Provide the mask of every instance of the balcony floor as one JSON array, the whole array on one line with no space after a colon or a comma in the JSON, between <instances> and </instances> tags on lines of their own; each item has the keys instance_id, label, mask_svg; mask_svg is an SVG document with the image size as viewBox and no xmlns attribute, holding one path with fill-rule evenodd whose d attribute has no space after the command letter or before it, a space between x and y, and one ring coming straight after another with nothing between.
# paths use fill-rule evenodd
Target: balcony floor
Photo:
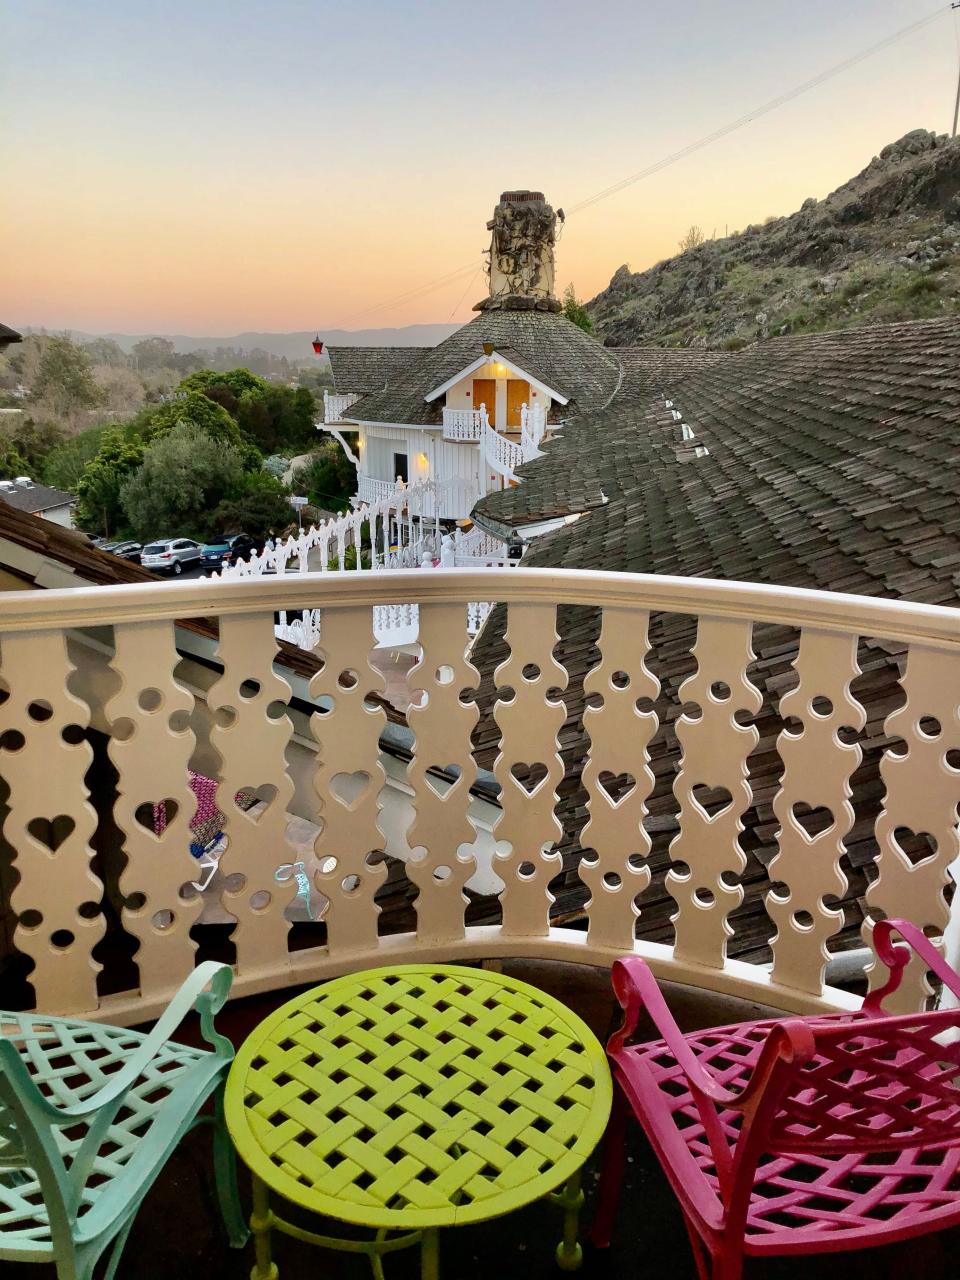
<instances>
[{"instance_id":1,"label":"balcony floor","mask_svg":"<svg viewBox=\"0 0 960 1280\"><path fill-rule=\"evenodd\" d=\"M135 1223L116 1280L169 1280L174 1277L232 1280L248 1275L253 1262L251 1245L242 1252L231 1251L221 1236L212 1199L209 1135L201 1129L184 1140L147 1198ZM633 1280L669 1276L669 1280L697 1280L681 1216L656 1161L639 1132L633 1132L620 1219L611 1249L599 1254L586 1247L583 1280ZM553 1249L559 1237L560 1210L541 1202L497 1221L441 1233L441 1275L450 1280L522 1280L558 1280L563 1275L553 1263ZM899 1245L860 1253L748 1262L744 1280L898 1280L905 1275L941 1280L957 1276L960 1236L959 1229ZM607 973L576 965L504 962L503 969L563 999L604 1040L618 1021ZM318 1250L275 1233L273 1254L283 1280L370 1280L370 1267L365 1259ZM667 991L673 1011L684 1030L766 1014L762 1007L675 987ZM296 993L288 991L241 1001L218 1018L218 1026L238 1045L266 1014ZM385 1261L386 1280L417 1280L420 1273L416 1249L390 1255ZM53 1267L4 1263L3 1280L54 1280ZM586 1166L584 1222L589 1222L597 1190L597 1155ZM241 1190L248 1205L250 1183L241 1169ZM194 1042L195 1027L185 1024L183 1039Z\"/></svg>"}]
</instances>

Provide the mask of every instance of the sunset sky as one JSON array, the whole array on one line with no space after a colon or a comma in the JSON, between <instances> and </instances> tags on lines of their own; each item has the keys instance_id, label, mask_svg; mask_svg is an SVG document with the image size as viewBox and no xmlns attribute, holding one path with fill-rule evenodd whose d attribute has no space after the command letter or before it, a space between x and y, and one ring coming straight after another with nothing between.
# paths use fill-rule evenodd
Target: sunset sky
<instances>
[{"instance_id":1,"label":"sunset sky","mask_svg":"<svg viewBox=\"0 0 960 1280\"><path fill-rule=\"evenodd\" d=\"M0 0L0 158L4 176L0 220L0 320L10 324L103 331L221 334L331 327L364 328L466 319L485 290L480 273L459 275L434 291L398 301L397 297L482 260L487 220L502 188L535 187L566 209L938 8L925 0L597 0L487 0L483 5L448 0L199 0ZM637 270L673 253L679 236L695 221L710 235L794 210L807 195L822 196L865 166L881 147L916 126L946 131L951 123L958 61L957 19L943 3L939 19L771 114L570 219L559 247L558 283L593 297L622 262Z\"/></svg>"}]
</instances>

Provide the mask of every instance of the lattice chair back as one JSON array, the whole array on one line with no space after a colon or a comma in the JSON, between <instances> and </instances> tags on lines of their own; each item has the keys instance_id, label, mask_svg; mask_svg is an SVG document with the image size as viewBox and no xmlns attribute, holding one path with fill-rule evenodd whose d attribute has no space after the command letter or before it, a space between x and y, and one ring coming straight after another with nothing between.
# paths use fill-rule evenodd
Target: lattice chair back
<instances>
[{"instance_id":1,"label":"lattice chair back","mask_svg":"<svg viewBox=\"0 0 960 1280\"><path fill-rule=\"evenodd\" d=\"M81 1166L89 1169L90 1159L78 1161L77 1156L85 1153L84 1143L80 1143L71 1160L65 1160L55 1132L53 1109L21 1059L17 1043L45 1043L48 1051L51 1039L57 1037L54 1023L29 1014L10 1022L10 1015L0 1014L0 1175L8 1183L6 1199L12 1197L20 1181L17 1170L29 1170L31 1177L23 1177L21 1214L16 1215L27 1221L36 1217L42 1201L42 1211L49 1225L49 1234L56 1257L70 1253L75 1222L82 1193ZM102 1125L97 1127L96 1146L102 1142ZM116 1108L110 1108L109 1119Z\"/></svg>"},{"instance_id":2,"label":"lattice chair back","mask_svg":"<svg viewBox=\"0 0 960 1280\"><path fill-rule=\"evenodd\" d=\"M960 1145L960 1009L862 1019L828 1027L806 1024L813 1037L809 1059L795 1061L767 1134L767 1148L772 1154L834 1153L902 1150L907 1147L947 1147Z\"/></svg>"},{"instance_id":3,"label":"lattice chair back","mask_svg":"<svg viewBox=\"0 0 960 1280\"><path fill-rule=\"evenodd\" d=\"M872 939L878 956L890 971L886 984L869 994L858 1014L785 1020L771 1028L747 1088L732 1107L743 1116L739 1129L730 1112L713 1114L706 1128L715 1151L728 1139L735 1150L719 1151L718 1167L731 1160L719 1182L734 1216L744 1213L761 1156L830 1157L923 1149L942 1151L960 1146L960 1007L903 1015L884 1015L883 1000L897 990L913 950L954 996L960 996L960 976L946 963L920 930L907 922L890 920L875 925ZM892 942L896 932L910 948Z\"/></svg>"},{"instance_id":4,"label":"lattice chair back","mask_svg":"<svg viewBox=\"0 0 960 1280\"><path fill-rule=\"evenodd\" d=\"M228 997L232 975L227 966L206 961L188 976L148 1035L98 1023L27 1013L0 1012L0 1256L33 1261L55 1258L59 1277L88 1277L104 1247L113 1240L119 1252L136 1208L176 1142L196 1121L201 1107L221 1086L233 1054L232 1044L215 1030L212 1019ZM214 1117L215 1147L219 1142L218 1193L232 1241L244 1238L232 1177L232 1158L219 1104ZM199 1012L202 1037L213 1050L188 1047L169 1038L190 1010Z\"/></svg>"}]
</instances>

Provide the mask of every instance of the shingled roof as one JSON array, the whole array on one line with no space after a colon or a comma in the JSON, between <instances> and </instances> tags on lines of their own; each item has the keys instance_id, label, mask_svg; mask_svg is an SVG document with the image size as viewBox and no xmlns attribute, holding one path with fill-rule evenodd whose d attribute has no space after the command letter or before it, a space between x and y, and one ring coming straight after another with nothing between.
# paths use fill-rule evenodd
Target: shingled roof
<instances>
[{"instance_id":1,"label":"shingled roof","mask_svg":"<svg viewBox=\"0 0 960 1280\"><path fill-rule=\"evenodd\" d=\"M327 348L337 392L343 394L359 394L379 391L386 387L403 369L423 355L424 347L362 347L336 346Z\"/></svg>"},{"instance_id":2,"label":"shingled roof","mask_svg":"<svg viewBox=\"0 0 960 1280\"><path fill-rule=\"evenodd\" d=\"M58 507L70 505L75 502L74 495L66 491L33 482L26 484L8 481L12 488L3 487L4 482L0 482L0 501L24 512L39 513Z\"/></svg>"},{"instance_id":3,"label":"shingled roof","mask_svg":"<svg viewBox=\"0 0 960 1280\"><path fill-rule=\"evenodd\" d=\"M10 344L22 341L22 335L18 332L4 324L0 323L0 348Z\"/></svg>"},{"instance_id":4,"label":"shingled roof","mask_svg":"<svg viewBox=\"0 0 960 1280\"><path fill-rule=\"evenodd\" d=\"M429 424L441 421L441 402L426 403L425 397L482 355L484 342L492 342L501 352L511 348L522 368L526 360L535 376L568 399L564 417L608 404L620 385L622 372L618 354L605 348L562 315L545 311L486 311L401 370L383 391L367 395L351 407L347 416L353 421L410 424Z\"/></svg>"},{"instance_id":5,"label":"shingled roof","mask_svg":"<svg viewBox=\"0 0 960 1280\"><path fill-rule=\"evenodd\" d=\"M691 372L661 377L655 395L620 396L604 417L602 458L574 500L587 514L535 543L524 561L530 565L704 576L885 596L960 606L960 318L769 341ZM797 636L789 627L757 626L749 677L763 692L763 708L754 721L761 739L748 761L754 802L744 819L744 903L732 917L731 954L763 961L774 929L763 905L779 826L771 806L783 768L775 743L780 730L779 697L794 685ZM664 884L678 809L672 788L681 757L674 726L681 712L678 686L694 669L695 620L677 615L653 615L648 663L663 685L657 706L660 728L649 749L656 786L648 804L652 882L640 899L639 937L669 940L675 905ZM899 679L905 651L893 643L862 639L857 654L861 672L850 690L866 709L867 724L859 739L864 761L853 780L854 828L846 839L845 928L832 945L843 948L857 943L866 885L875 874L873 825L882 797L877 782L886 715L903 701ZM577 874L587 799L579 778L590 742L583 725L583 677L598 659L599 611L561 608L556 656L570 675L560 749L567 767L556 810L563 827L563 872L552 885L558 917L578 913L588 896ZM492 509L526 489L529 511L555 512L560 480L582 463L582 418L547 445L547 457L525 468L522 488L489 499ZM479 700L484 711L475 739L480 763L489 766L498 750L492 672L507 655L502 607L494 611L471 656L484 673ZM695 438L684 444L682 423Z\"/></svg>"},{"instance_id":6,"label":"shingled roof","mask_svg":"<svg viewBox=\"0 0 960 1280\"><path fill-rule=\"evenodd\" d=\"M672 349L635 347L616 349L624 373L615 399L607 407L574 417L559 435L545 446L545 454L517 469L521 484L488 494L476 504L473 515L480 523L499 533L520 528L526 524L582 512L605 503L616 490L623 459L623 440L631 436L639 407L660 387L675 387L685 375L731 359L731 354L697 349Z\"/></svg>"}]
</instances>

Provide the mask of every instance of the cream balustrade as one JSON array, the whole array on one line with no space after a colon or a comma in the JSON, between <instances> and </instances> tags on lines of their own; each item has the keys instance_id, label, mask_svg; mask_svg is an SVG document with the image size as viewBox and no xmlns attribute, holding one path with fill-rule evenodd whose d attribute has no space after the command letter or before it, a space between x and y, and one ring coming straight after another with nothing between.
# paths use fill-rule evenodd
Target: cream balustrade
<instances>
[{"instance_id":1,"label":"cream balustrade","mask_svg":"<svg viewBox=\"0 0 960 1280\"><path fill-rule=\"evenodd\" d=\"M843 919L837 904L847 885L846 840L866 814L853 812L853 775L862 794L884 796L875 827L879 855L866 898L872 911L904 915L950 945L959 931L948 905L960 796L960 617L930 606L722 582L522 569L328 574L0 594L0 770L5 788L0 916L14 924L6 974L25 974L24 1001L45 1010L137 1022L155 1015L197 959L229 949L239 996L380 964L506 956L561 958L604 966L632 947L662 977L799 1011L855 1007L857 997L825 984L825 966ZM673 785L676 819L664 889L675 901L673 942L643 937L651 844L648 823L655 738L674 729L658 638L671 617L682 623L682 712L674 725L681 760ZM742 893L744 819L762 801L772 813L764 888L773 966L727 956ZM908 650L900 686L877 749L863 755L857 739L869 716L858 696L858 646ZM374 664L376 610L418 609L417 665L390 671L391 702L406 706L409 731L398 754L385 713L383 665ZM216 778L224 847L210 885L198 896L188 828L197 802L186 782L188 767ZM296 916L297 882L277 878L278 867L307 856L292 841L293 820L315 832L310 874L320 919ZM292 664L274 638L274 612L294 608L314 628L319 647ZM412 900L413 931L396 933L383 899L389 846L402 893ZM556 922L559 872L583 882L583 928ZM485 925L466 925L467 894L478 870L500 891ZM505 640L470 642L480 599L505 604ZM593 617L595 643L569 664L555 642L574 618ZM762 694L755 656L775 630L782 662L773 693ZM782 762L766 797L755 795L754 761L775 750ZM914 972L903 1000L914 1007L929 995L925 972ZM580 805L585 798L587 827L571 836L563 824ZM472 805L482 792L494 817L481 832ZM216 627L185 630L176 620L200 618ZM233 797L254 792L253 809Z\"/></svg>"},{"instance_id":2,"label":"cream balustrade","mask_svg":"<svg viewBox=\"0 0 960 1280\"><path fill-rule=\"evenodd\" d=\"M343 420L343 415L349 407L359 399L358 395L352 393L336 394L324 388L324 424L335 424Z\"/></svg>"},{"instance_id":3,"label":"cream balustrade","mask_svg":"<svg viewBox=\"0 0 960 1280\"><path fill-rule=\"evenodd\" d=\"M482 407L478 409L457 409L444 407L442 415L442 430L443 438L448 441L480 441L486 420L486 415Z\"/></svg>"}]
</instances>

